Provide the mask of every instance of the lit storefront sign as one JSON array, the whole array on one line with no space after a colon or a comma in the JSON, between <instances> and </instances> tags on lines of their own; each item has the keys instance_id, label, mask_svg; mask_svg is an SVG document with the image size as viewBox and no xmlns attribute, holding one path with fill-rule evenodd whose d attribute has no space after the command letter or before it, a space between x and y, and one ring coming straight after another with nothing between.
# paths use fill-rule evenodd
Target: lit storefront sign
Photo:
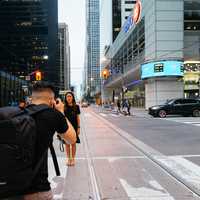
<instances>
[{"instance_id":1,"label":"lit storefront sign","mask_svg":"<svg viewBox=\"0 0 200 200\"><path fill-rule=\"evenodd\" d=\"M133 18L134 23L137 24L140 20L142 10L142 6L141 1L138 0L136 4L135 3Z\"/></svg>"},{"instance_id":2,"label":"lit storefront sign","mask_svg":"<svg viewBox=\"0 0 200 200\"><path fill-rule=\"evenodd\" d=\"M183 62L181 61L161 61L159 62L155 62L143 64L141 67L141 71L142 73L141 78L144 79L156 77L171 76L182 76L184 75L184 71Z\"/></svg>"},{"instance_id":3,"label":"lit storefront sign","mask_svg":"<svg viewBox=\"0 0 200 200\"><path fill-rule=\"evenodd\" d=\"M123 31L127 33L128 31L140 21L142 10L142 5L140 0L138 0L134 7L133 15L129 16L126 21L123 27Z\"/></svg>"}]
</instances>

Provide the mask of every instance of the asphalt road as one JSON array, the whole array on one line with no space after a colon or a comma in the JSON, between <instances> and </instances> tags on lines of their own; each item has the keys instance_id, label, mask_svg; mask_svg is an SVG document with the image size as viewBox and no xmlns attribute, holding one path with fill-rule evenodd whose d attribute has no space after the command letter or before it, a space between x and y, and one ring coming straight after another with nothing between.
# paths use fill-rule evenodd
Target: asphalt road
<instances>
[{"instance_id":1,"label":"asphalt road","mask_svg":"<svg viewBox=\"0 0 200 200\"><path fill-rule=\"evenodd\" d=\"M107 120L123 130L124 130L130 134L163 154L170 156L175 155L200 155L200 118L186 117L168 117L164 119L154 118L147 115L143 117L135 115L131 116L118 115L110 112L111 111L103 111L98 109L94 109L94 111Z\"/></svg>"}]
</instances>

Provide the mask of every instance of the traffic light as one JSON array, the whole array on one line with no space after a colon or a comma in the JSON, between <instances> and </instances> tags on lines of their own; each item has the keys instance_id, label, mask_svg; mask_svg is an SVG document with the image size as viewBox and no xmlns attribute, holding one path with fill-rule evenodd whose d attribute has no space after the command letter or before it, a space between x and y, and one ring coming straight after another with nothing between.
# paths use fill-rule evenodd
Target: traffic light
<instances>
[{"instance_id":1,"label":"traffic light","mask_svg":"<svg viewBox=\"0 0 200 200\"><path fill-rule=\"evenodd\" d=\"M102 77L105 79L107 79L109 75L109 71L106 69L105 68L102 72Z\"/></svg>"},{"instance_id":2,"label":"traffic light","mask_svg":"<svg viewBox=\"0 0 200 200\"><path fill-rule=\"evenodd\" d=\"M42 75L40 71L37 71L35 74L35 80L37 81L41 81L42 77Z\"/></svg>"}]
</instances>

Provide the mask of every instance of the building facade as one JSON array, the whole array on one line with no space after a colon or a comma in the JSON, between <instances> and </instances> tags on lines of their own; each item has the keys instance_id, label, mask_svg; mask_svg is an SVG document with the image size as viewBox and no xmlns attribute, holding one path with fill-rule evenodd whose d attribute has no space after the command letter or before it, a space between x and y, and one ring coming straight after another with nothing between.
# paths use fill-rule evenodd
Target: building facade
<instances>
[{"instance_id":1,"label":"building facade","mask_svg":"<svg viewBox=\"0 0 200 200\"><path fill-rule=\"evenodd\" d=\"M57 34L58 28L58 15L57 0L31 0L27 1L17 0L2 0L0 8L0 53L0 66L1 70L7 73L10 73L18 78L25 79L25 77L32 75L36 70L40 70L42 73L42 79L47 81L52 82L57 86L58 75L56 65Z\"/></svg>"},{"instance_id":2,"label":"building facade","mask_svg":"<svg viewBox=\"0 0 200 200\"><path fill-rule=\"evenodd\" d=\"M100 89L100 38L100 34L99 13L99 0L86 0L86 42L85 63L84 71L85 69L84 76L85 74L84 81L84 91L85 95L89 98L93 98Z\"/></svg>"},{"instance_id":3,"label":"building facade","mask_svg":"<svg viewBox=\"0 0 200 200\"><path fill-rule=\"evenodd\" d=\"M121 24L123 25L129 16L130 14L133 10L134 6L136 2L137 1L129 0L121 0Z\"/></svg>"},{"instance_id":4,"label":"building facade","mask_svg":"<svg viewBox=\"0 0 200 200\"><path fill-rule=\"evenodd\" d=\"M137 1L132 16L128 17L121 31L105 56L111 61L104 66L109 70L110 74L109 78L105 81L104 88L107 100L111 100L129 98L132 102L134 106L139 106L147 108L153 105L162 103L171 98L184 97L184 75L193 62L196 67L193 70L199 69L200 51L199 41L200 23L200 2L197 0L154 0L150 1L146 0ZM187 62L188 68L183 64Z\"/></svg>"},{"instance_id":5,"label":"building facade","mask_svg":"<svg viewBox=\"0 0 200 200\"><path fill-rule=\"evenodd\" d=\"M58 57L57 64L59 67L59 89L62 90L69 90L70 88L70 82L71 78L70 73L70 53L69 36L69 32L68 27L65 23L61 23L59 24L58 35Z\"/></svg>"}]
</instances>

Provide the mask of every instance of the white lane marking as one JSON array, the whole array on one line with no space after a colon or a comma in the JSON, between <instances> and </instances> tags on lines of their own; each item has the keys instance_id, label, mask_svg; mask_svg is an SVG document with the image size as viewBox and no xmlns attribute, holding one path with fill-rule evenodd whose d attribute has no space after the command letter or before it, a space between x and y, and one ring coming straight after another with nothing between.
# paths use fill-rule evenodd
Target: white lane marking
<instances>
[{"instance_id":1,"label":"white lane marking","mask_svg":"<svg viewBox=\"0 0 200 200\"><path fill-rule=\"evenodd\" d=\"M100 113L101 116L106 117L107 115L103 113Z\"/></svg>"},{"instance_id":2,"label":"white lane marking","mask_svg":"<svg viewBox=\"0 0 200 200\"><path fill-rule=\"evenodd\" d=\"M180 157L189 158L192 157L190 158L195 157L200 157L200 155L173 155L173 157Z\"/></svg>"},{"instance_id":3,"label":"white lane marking","mask_svg":"<svg viewBox=\"0 0 200 200\"><path fill-rule=\"evenodd\" d=\"M93 160L99 160L103 159L110 160L127 159L142 159L147 157L145 156L99 156L95 157L92 157ZM200 155L173 155L173 157L178 157L189 158L196 157L200 157ZM85 160L88 158L84 157L77 157L76 160Z\"/></svg>"},{"instance_id":4,"label":"white lane marking","mask_svg":"<svg viewBox=\"0 0 200 200\"><path fill-rule=\"evenodd\" d=\"M114 117L119 117L119 115L115 114L109 114Z\"/></svg>"},{"instance_id":5,"label":"white lane marking","mask_svg":"<svg viewBox=\"0 0 200 200\"><path fill-rule=\"evenodd\" d=\"M187 124L195 126L200 126L200 119L194 118L164 118L166 119L162 119L164 120L176 122L181 123Z\"/></svg>"},{"instance_id":6,"label":"white lane marking","mask_svg":"<svg viewBox=\"0 0 200 200\"><path fill-rule=\"evenodd\" d=\"M53 199L58 200L64 199L63 198L65 182L65 178L67 173L66 159L65 157L57 157L58 162L61 175L62 176L57 177L55 173L54 165L51 157L48 157L48 167L49 175L48 179L51 184L51 186L53 194Z\"/></svg>"},{"instance_id":7,"label":"white lane marking","mask_svg":"<svg viewBox=\"0 0 200 200\"><path fill-rule=\"evenodd\" d=\"M91 117L93 116L89 113L84 113L84 116L87 117Z\"/></svg>"},{"instance_id":8,"label":"white lane marking","mask_svg":"<svg viewBox=\"0 0 200 200\"><path fill-rule=\"evenodd\" d=\"M177 173L176 174L188 182L189 182L197 188L200 188L199 184L200 182L200 166L199 166L188 160L184 158L171 156L167 158L158 158L159 161L173 171Z\"/></svg>"},{"instance_id":9,"label":"white lane marking","mask_svg":"<svg viewBox=\"0 0 200 200\"><path fill-rule=\"evenodd\" d=\"M129 184L126 180L122 179L120 179L120 181L128 196L131 200L142 199L146 198L149 200L153 199L166 200L175 200L158 182L154 180L147 182L148 185L149 183L149 188L147 187L134 187ZM151 188L153 187L154 189Z\"/></svg>"},{"instance_id":10,"label":"white lane marking","mask_svg":"<svg viewBox=\"0 0 200 200\"><path fill-rule=\"evenodd\" d=\"M185 121L182 123L193 124L200 124L200 122L190 121Z\"/></svg>"},{"instance_id":11,"label":"white lane marking","mask_svg":"<svg viewBox=\"0 0 200 200\"><path fill-rule=\"evenodd\" d=\"M92 158L90 154L89 147L86 134L85 126L83 124L83 141L85 145L84 146L87 161L88 165L89 172L90 176L92 189L94 197L93 195L93 199L96 200L101 200L100 193L98 186L97 181L95 174L94 165L93 167L93 162ZM84 122L86 121L82 118L80 119Z\"/></svg>"}]
</instances>

